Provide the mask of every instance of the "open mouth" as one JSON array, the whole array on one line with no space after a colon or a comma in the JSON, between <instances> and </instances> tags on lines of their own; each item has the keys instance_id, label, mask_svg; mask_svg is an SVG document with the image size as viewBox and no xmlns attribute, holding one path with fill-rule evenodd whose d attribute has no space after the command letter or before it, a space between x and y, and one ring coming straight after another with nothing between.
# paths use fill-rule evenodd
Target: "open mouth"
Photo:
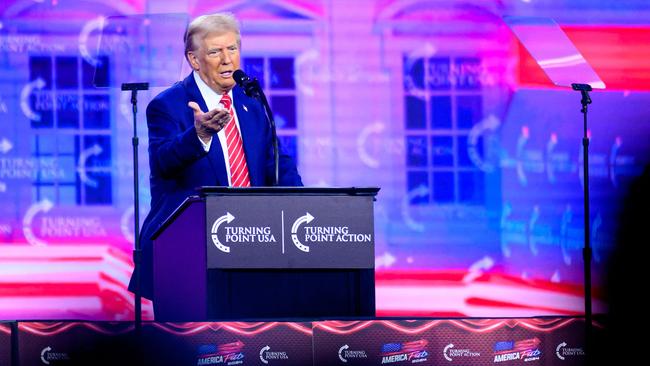
<instances>
[{"instance_id":1,"label":"open mouth","mask_svg":"<svg viewBox=\"0 0 650 366\"><path fill-rule=\"evenodd\" d=\"M232 77L233 71L223 71L225 72L221 72L220 74L222 78L228 78Z\"/></svg>"}]
</instances>

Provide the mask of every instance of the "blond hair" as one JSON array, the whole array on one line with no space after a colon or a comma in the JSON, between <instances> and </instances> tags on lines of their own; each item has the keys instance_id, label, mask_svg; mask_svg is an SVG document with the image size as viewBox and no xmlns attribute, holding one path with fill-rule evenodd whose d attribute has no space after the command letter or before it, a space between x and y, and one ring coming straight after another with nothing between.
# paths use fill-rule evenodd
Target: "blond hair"
<instances>
[{"instance_id":1,"label":"blond hair","mask_svg":"<svg viewBox=\"0 0 650 366\"><path fill-rule=\"evenodd\" d=\"M185 56L189 63L188 54L190 52L195 51L199 48L198 41L205 38L209 33L221 33L232 32L236 35L238 47L241 47L241 40L240 27L239 23L233 14L228 12L223 12L199 16L190 22L184 36L185 52Z\"/></svg>"}]
</instances>

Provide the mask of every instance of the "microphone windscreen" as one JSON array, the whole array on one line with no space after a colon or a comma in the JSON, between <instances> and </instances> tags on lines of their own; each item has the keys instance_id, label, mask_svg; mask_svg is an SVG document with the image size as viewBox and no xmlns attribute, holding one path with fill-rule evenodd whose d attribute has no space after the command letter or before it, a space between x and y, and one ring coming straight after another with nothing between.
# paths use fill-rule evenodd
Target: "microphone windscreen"
<instances>
[{"instance_id":1,"label":"microphone windscreen","mask_svg":"<svg viewBox=\"0 0 650 366\"><path fill-rule=\"evenodd\" d=\"M238 69L233 74L233 78L237 84L237 86L238 84L241 88L245 82L246 83L249 79L247 75L242 70Z\"/></svg>"}]
</instances>

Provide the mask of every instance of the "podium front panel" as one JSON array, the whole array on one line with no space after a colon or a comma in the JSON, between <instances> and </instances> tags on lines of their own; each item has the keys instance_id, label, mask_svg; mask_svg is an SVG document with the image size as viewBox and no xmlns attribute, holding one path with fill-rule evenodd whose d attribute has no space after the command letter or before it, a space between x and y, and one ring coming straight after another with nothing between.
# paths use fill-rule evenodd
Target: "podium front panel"
<instances>
[{"instance_id":1,"label":"podium front panel","mask_svg":"<svg viewBox=\"0 0 650 366\"><path fill-rule=\"evenodd\" d=\"M203 196L189 198L167 219L154 236L154 300L156 319L166 321L190 321L246 319L368 317L375 316L373 202L377 189L327 189L274 187L238 189L217 188L202 190Z\"/></svg>"},{"instance_id":2,"label":"podium front panel","mask_svg":"<svg viewBox=\"0 0 650 366\"><path fill-rule=\"evenodd\" d=\"M206 197L207 263L208 268L233 269L311 269L365 269L374 268L374 241L373 196L319 196L249 195L244 196L212 195Z\"/></svg>"}]
</instances>

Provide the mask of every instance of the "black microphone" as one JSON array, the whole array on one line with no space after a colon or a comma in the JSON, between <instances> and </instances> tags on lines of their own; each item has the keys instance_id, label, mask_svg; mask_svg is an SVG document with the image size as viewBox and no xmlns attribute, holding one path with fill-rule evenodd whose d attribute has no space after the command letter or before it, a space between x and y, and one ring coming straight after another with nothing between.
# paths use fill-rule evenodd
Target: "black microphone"
<instances>
[{"instance_id":1,"label":"black microphone","mask_svg":"<svg viewBox=\"0 0 650 366\"><path fill-rule=\"evenodd\" d=\"M233 78L237 84L243 89L246 95L250 97L259 98L262 92L258 80L255 78L251 79L247 76L245 72L239 69L233 72Z\"/></svg>"},{"instance_id":2,"label":"black microphone","mask_svg":"<svg viewBox=\"0 0 650 366\"><path fill-rule=\"evenodd\" d=\"M261 102L264 109L265 115L271 129L274 160L275 172L273 185L276 186L279 184L279 151L277 134L273 114L267 100L265 95L256 78L250 79L244 71L238 69L233 73L233 77L238 86L242 88L247 96L254 98Z\"/></svg>"}]
</instances>

